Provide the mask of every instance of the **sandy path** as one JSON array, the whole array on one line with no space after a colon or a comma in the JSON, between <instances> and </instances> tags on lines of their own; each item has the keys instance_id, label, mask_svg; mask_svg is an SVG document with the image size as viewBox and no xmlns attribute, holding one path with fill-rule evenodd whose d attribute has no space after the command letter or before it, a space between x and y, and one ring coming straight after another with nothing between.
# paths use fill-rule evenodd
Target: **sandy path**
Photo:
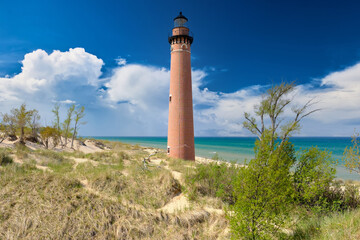
<instances>
[{"instance_id":1,"label":"sandy path","mask_svg":"<svg viewBox=\"0 0 360 240\"><path fill-rule=\"evenodd\" d=\"M181 194L177 196L170 200L166 205L161 208L157 209L160 211L162 211L168 213L175 213L181 211L183 211L189 208L190 208L190 203L186 196L185 197L184 193L181 193Z\"/></svg>"},{"instance_id":2,"label":"sandy path","mask_svg":"<svg viewBox=\"0 0 360 240\"><path fill-rule=\"evenodd\" d=\"M184 193L181 193L181 194L177 196L170 200L166 205L159 209L157 210L163 211L167 213L174 213L188 209L191 207L191 204L187 197L186 197ZM174 179L175 179L180 182L181 185L184 185L185 183L183 176L183 174L177 171L172 170L169 166L164 166L164 168L170 171ZM221 215L224 215L224 210L220 209L216 209L208 206L206 206L202 209L210 213ZM155 164L160 165L160 164L162 160L160 159L151 160L151 162Z\"/></svg>"},{"instance_id":3,"label":"sandy path","mask_svg":"<svg viewBox=\"0 0 360 240\"><path fill-rule=\"evenodd\" d=\"M176 196L169 201L166 205L159 209L157 210L162 211L168 213L175 213L179 211L183 211L191 207L189 200L187 198L184 193L179 194L181 195ZM165 169L169 170L175 180L176 179L182 185L184 185L184 180L182 174L182 173L173 170L167 166L164 166ZM155 164L160 165L160 164L162 160L160 159L156 159L158 160L151 160L151 162Z\"/></svg>"}]
</instances>

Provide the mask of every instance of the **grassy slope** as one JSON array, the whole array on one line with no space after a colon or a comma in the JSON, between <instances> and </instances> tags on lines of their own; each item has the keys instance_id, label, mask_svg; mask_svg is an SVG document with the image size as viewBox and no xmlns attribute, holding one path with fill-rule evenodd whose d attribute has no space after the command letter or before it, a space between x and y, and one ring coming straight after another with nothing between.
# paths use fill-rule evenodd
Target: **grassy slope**
<instances>
[{"instance_id":1,"label":"grassy slope","mask_svg":"<svg viewBox=\"0 0 360 240\"><path fill-rule=\"evenodd\" d=\"M165 160L162 167L151 167L149 171L144 171L141 167L141 158L149 154L139 148L121 144L113 144L113 151L92 154L72 153L58 153L51 151L30 151L26 149L13 150L14 157L19 163L8 164L0 167L0 239L129 239L216 239L222 235L227 223L224 217L206 212L199 207L175 214L168 214L157 210L181 192L180 184L165 167L167 164Z\"/></svg>"},{"instance_id":2,"label":"grassy slope","mask_svg":"<svg viewBox=\"0 0 360 240\"><path fill-rule=\"evenodd\" d=\"M189 181L179 181L174 178L173 171L189 178L197 166L195 163L166 158L165 153L159 153L151 159L161 159L159 166L149 167L150 171L144 171L141 167L141 159L149 154L137 146L106 142L111 146L112 151L89 154L78 153L58 153L51 151L31 151L27 149L1 150L6 155L11 154L19 163L6 164L0 167L0 239L228 239L227 222L223 214L202 210L210 208L219 209L226 205L218 198L214 197L209 188L209 181L204 181L198 186L202 193L192 197L191 206L186 210L170 214L158 210L182 192L188 194L193 194L194 189L187 185ZM305 217L294 226L288 228L292 234L284 234L279 238L288 239L360 239L360 210L358 210L318 217Z\"/></svg>"}]
</instances>

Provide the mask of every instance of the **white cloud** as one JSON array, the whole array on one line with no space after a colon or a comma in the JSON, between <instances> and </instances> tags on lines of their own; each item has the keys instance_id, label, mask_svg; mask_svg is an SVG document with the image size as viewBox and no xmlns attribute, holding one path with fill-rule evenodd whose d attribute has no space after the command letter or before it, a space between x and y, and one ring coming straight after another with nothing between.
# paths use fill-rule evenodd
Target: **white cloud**
<instances>
[{"instance_id":1,"label":"white cloud","mask_svg":"<svg viewBox=\"0 0 360 240\"><path fill-rule=\"evenodd\" d=\"M120 66L126 65L127 61L125 58L121 58L119 55L119 57L115 59L116 63Z\"/></svg>"},{"instance_id":2,"label":"white cloud","mask_svg":"<svg viewBox=\"0 0 360 240\"><path fill-rule=\"evenodd\" d=\"M31 99L35 96L42 101L46 99L61 97L62 91L73 89L80 86L90 86L97 87L99 82L99 78L102 73L101 68L104 62L95 56L86 52L83 48L74 48L66 52L54 51L49 55L43 50L37 50L25 55L20 73L12 77L0 78L0 94L3 100L13 100L24 101L27 97Z\"/></svg>"},{"instance_id":3,"label":"white cloud","mask_svg":"<svg viewBox=\"0 0 360 240\"><path fill-rule=\"evenodd\" d=\"M108 100L114 103L123 102L127 102L132 105L137 106L144 110L155 108L162 108L167 101L168 89L169 87L169 71L163 68L159 68L134 64L122 66L114 69L112 75L109 80L105 85L107 88Z\"/></svg>"},{"instance_id":4,"label":"white cloud","mask_svg":"<svg viewBox=\"0 0 360 240\"><path fill-rule=\"evenodd\" d=\"M101 69L104 64L102 60L80 48L75 48L65 52L55 51L49 54L42 50L37 50L25 55L20 74L0 78L0 112L4 112L26 101L30 107L37 108L48 113L47 120L52 118L50 110L54 101L66 104L76 103L82 105L86 105L88 119L88 124L84 127L85 135L167 135L168 100L170 76L169 70L165 68L135 64L126 64L126 59L119 57L117 61L119 66L115 67L111 75L106 78L101 78ZM350 135L355 127L359 128L360 120L360 63L346 69L332 73L309 84L299 85L294 93L294 104L299 105L304 104L307 100L315 97L319 102L318 106L324 110L311 116L304 122L303 135ZM261 96L269 86L251 86L229 93L224 93L206 88L206 76L211 73L211 67L204 70L192 69L195 130L196 135L224 135L228 136L237 135L251 135L248 131L242 128L243 112L252 112L255 105L259 103ZM287 111L285 116L290 117L291 113Z\"/></svg>"},{"instance_id":5,"label":"white cloud","mask_svg":"<svg viewBox=\"0 0 360 240\"><path fill-rule=\"evenodd\" d=\"M360 101L360 62L358 64L340 71L334 72L326 76L320 80L320 85L325 89L312 89L305 86L300 86L300 94L306 94L319 100L319 107L324 109L322 111L314 115L314 118L325 123L332 123L344 121L349 121L357 119L360 120L360 109L359 105Z\"/></svg>"},{"instance_id":6,"label":"white cloud","mask_svg":"<svg viewBox=\"0 0 360 240\"><path fill-rule=\"evenodd\" d=\"M40 49L27 54L21 62L22 64L21 73L14 75L0 78L0 112L7 112L12 108L17 107L25 101L29 108L36 108L41 112L43 124L50 124L52 117L51 109L54 102L61 102L65 104L74 103L86 104L88 102L96 102L96 90L100 83L101 68L104 64L102 60L93 55L88 53L82 48L75 48L65 52L55 51L49 54Z\"/></svg>"},{"instance_id":7,"label":"white cloud","mask_svg":"<svg viewBox=\"0 0 360 240\"><path fill-rule=\"evenodd\" d=\"M59 101L57 102L64 104L74 104L77 102L72 100L66 99L68 100Z\"/></svg>"},{"instance_id":8,"label":"white cloud","mask_svg":"<svg viewBox=\"0 0 360 240\"><path fill-rule=\"evenodd\" d=\"M340 71L333 72L322 78L309 84L302 85L298 85L293 93L289 97L294 99L293 106L301 106L311 99L319 102L314 107L322 110L309 116L307 120L303 122L302 135L339 136L347 136L351 135L355 128L360 129L360 63ZM260 100L266 86L252 86L232 93L218 94L218 98L211 107L197 112L198 121L209 124L208 132L215 132L220 135L248 135L247 131L243 129L241 124L244 120L243 116L243 112L253 112L253 108ZM290 111L285 111L285 120L294 116ZM207 133L206 128L202 132ZM215 94L213 92L208 94ZM202 127L204 125L198 124ZM210 131L211 127L213 131Z\"/></svg>"}]
</instances>

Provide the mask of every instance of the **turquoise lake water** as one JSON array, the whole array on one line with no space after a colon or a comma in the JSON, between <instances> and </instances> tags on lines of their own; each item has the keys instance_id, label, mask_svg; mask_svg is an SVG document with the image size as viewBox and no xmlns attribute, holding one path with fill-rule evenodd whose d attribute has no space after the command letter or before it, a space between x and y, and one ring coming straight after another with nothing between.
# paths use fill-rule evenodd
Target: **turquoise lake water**
<instances>
[{"instance_id":1,"label":"turquoise lake water","mask_svg":"<svg viewBox=\"0 0 360 240\"><path fill-rule=\"evenodd\" d=\"M242 163L247 159L250 160L254 155L254 143L257 138L251 137L195 137L195 152L196 156L211 158L216 153L223 159L227 161L234 161ZM295 150L305 149L312 146L316 146L323 150L327 150L332 152L332 158L340 161L340 164L345 147L351 145L351 138L341 137L294 137L289 140L295 145ZM166 150L167 142L167 137L95 137L93 138L114 141L118 141L131 144L138 144L142 146L153 147ZM360 175L354 173L350 174L343 166L339 165L337 168L337 178L347 179L360 180Z\"/></svg>"}]
</instances>

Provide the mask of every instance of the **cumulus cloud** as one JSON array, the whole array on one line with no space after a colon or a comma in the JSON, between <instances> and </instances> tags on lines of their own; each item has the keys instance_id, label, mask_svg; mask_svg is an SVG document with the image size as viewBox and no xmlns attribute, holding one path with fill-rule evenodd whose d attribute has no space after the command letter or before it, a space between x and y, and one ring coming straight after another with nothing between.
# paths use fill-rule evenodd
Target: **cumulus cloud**
<instances>
[{"instance_id":1,"label":"cumulus cloud","mask_svg":"<svg viewBox=\"0 0 360 240\"><path fill-rule=\"evenodd\" d=\"M55 98L62 97L60 90L66 91L81 86L87 86L98 87L103 61L95 56L86 52L83 48L74 48L66 52L54 51L50 54L40 49L27 54L21 62L22 64L21 72L13 77L0 78L0 94L2 97L1 101L8 100L15 100L22 101L27 97L32 98L36 95L42 102L47 98Z\"/></svg>"},{"instance_id":2,"label":"cumulus cloud","mask_svg":"<svg viewBox=\"0 0 360 240\"><path fill-rule=\"evenodd\" d=\"M134 106L137 106L144 110L163 108L165 103L167 103L167 94L169 86L169 71L164 68L158 68L150 66L146 66L135 64L131 64L121 67L115 68L112 75L109 80L105 85L108 89L107 92L108 98L111 102L119 104L123 103L127 103Z\"/></svg>"},{"instance_id":3,"label":"cumulus cloud","mask_svg":"<svg viewBox=\"0 0 360 240\"><path fill-rule=\"evenodd\" d=\"M360 63L355 65L340 71L333 72L320 80L320 85L323 89L311 89L311 87L305 86L299 87L300 94L304 93L319 100L319 105L323 110L315 115L313 117L325 123L329 123L353 120L358 119L360 120L360 109L359 105L360 101Z\"/></svg>"},{"instance_id":4,"label":"cumulus cloud","mask_svg":"<svg viewBox=\"0 0 360 240\"><path fill-rule=\"evenodd\" d=\"M54 102L59 102L64 104L79 103L83 105L97 102L96 92L101 83L100 78L103 61L95 56L87 52L82 48L74 48L64 52L59 51L55 51L48 53L40 49L27 54L21 62L22 65L20 73L4 77L0 78L0 112L8 112L12 107L17 107L25 101L29 108L35 108L39 110L42 117L43 124L50 124L52 120L51 109Z\"/></svg>"},{"instance_id":5,"label":"cumulus cloud","mask_svg":"<svg viewBox=\"0 0 360 240\"><path fill-rule=\"evenodd\" d=\"M308 84L298 85L295 90L289 97L293 99L293 106L301 106L311 99L313 99L318 103L313 107L322 109L310 116L303 124L302 135L339 136L347 136L351 135L355 128L360 128L360 110L359 106L360 98L360 63L342 70L331 73L324 77L316 80ZM243 116L243 112L253 112L253 107L261 101L261 96L269 86L251 86L232 93L217 93L217 99L210 107L197 112L197 120L203 123L207 123L210 127L201 131L205 134L208 132L215 132L219 135L246 135L249 133L242 128ZM285 112L285 120L290 119L294 114L289 110ZM212 126L214 131L210 131ZM209 93L213 96L214 92Z\"/></svg>"},{"instance_id":6,"label":"cumulus cloud","mask_svg":"<svg viewBox=\"0 0 360 240\"><path fill-rule=\"evenodd\" d=\"M88 132L84 135L167 135L168 100L170 76L169 69L165 68L138 64L127 64L126 59L119 57L116 60L118 64L107 78L101 78L104 62L96 56L86 52L83 48L75 48L65 52L55 51L49 54L42 50L37 50L25 55L20 73L15 75L0 78L0 107L2 112L7 111L9 107L14 107L25 101L32 107L43 109L49 112L54 102L59 102L64 105L75 103L85 106L87 110L88 124L83 128ZM331 73L324 77L307 84L297 86L293 96L295 105L301 105L311 98L316 98L319 102L317 106L323 110L311 116L304 122L303 135L350 135L355 127L360 127L360 109L357 105L360 101L360 63L343 70ZM242 128L243 112L253 112L253 107L260 102L262 95L269 86L254 85L228 93L221 92L207 88L206 77L215 69L206 68L192 70L195 129L196 136L207 135L238 136L251 135L248 131ZM285 117L291 117L291 112L287 111Z\"/></svg>"}]
</instances>

